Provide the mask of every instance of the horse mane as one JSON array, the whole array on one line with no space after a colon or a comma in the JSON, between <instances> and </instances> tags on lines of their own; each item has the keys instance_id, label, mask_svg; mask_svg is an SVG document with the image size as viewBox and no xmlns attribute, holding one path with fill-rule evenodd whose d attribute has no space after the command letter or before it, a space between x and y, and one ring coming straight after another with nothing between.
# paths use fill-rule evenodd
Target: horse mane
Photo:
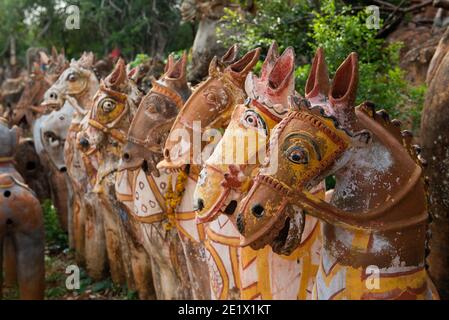
<instances>
[{"instance_id":1,"label":"horse mane","mask_svg":"<svg viewBox=\"0 0 449 320\"><path fill-rule=\"evenodd\" d=\"M421 152L421 148L418 144L413 144L413 133L408 130L402 130L401 125L402 127L401 121L397 119L391 119L387 111L383 109L376 111L376 107L375 104L369 101L365 101L355 109L358 111L363 113L372 119L377 123L381 125L384 129L400 143L404 146L410 156L414 161L414 162L422 167L426 165L426 160L422 157Z\"/></svg>"}]
</instances>

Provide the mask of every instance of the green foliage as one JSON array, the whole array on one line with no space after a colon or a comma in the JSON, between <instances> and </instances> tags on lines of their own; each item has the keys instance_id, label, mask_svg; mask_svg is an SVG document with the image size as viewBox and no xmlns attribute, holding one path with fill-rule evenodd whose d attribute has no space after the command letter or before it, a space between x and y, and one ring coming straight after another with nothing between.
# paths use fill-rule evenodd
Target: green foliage
<instances>
[{"instance_id":1,"label":"green foliage","mask_svg":"<svg viewBox=\"0 0 449 320\"><path fill-rule=\"evenodd\" d=\"M312 8L308 1L300 0L284 1L286 0L274 0L270 1L257 1L257 13L253 16L251 13L226 9L221 25L218 29L218 39L227 47L235 43L239 43L243 50L247 51L258 46L267 48L275 38L282 50L289 46L293 46L296 53L300 54L311 50L308 45L309 39L308 33L310 30L310 24L312 17L310 12Z\"/></svg>"},{"instance_id":2,"label":"green foliage","mask_svg":"<svg viewBox=\"0 0 449 320\"><path fill-rule=\"evenodd\" d=\"M150 59L150 57L146 54L140 53L138 54L137 54L135 58L130 64L131 68L137 67L139 65L144 63Z\"/></svg>"},{"instance_id":3,"label":"green foliage","mask_svg":"<svg viewBox=\"0 0 449 320\"><path fill-rule=\"evenodd\" d=\"M405 79L405 73L399 66L401 43L388 44L384 39L376 38L377 31L366 26L368 16L365 11L354 12L350 7L342 7L339 11L334 0L324 0L319 12L315 10L312 29L310 45L314 52L319 46L324 48L329 69L334 72L350 52L357 52L359 60L359 74L360 80L357 98L357 104L370 99L379 107L386 109L392 116L406 121L409 127L417 128L416 116L419 116L422 107L425 88L414 89ZM303 73L296 73L302 76L297 80L303 89L306 79ZM415 114L410 122L411 113Z\"/></svg>"},{"instance_id":4,"label":"green foliage","mask_svg":"<svg viewBox=\"0 0 449 320\"><path fill-rule=\"evenodd\" d=\"M42 205L44 216L44 223L46 238L46 242L49 247L68 248L68 237L66 233L61 229L59 222L57 213L55 208L50 200L45 200Z\"/></svg>"},{"instance_id":5,"label":"green foliage","mask_svg":"<svg viewBox=\"0 0 449 320\"><path fill-rule=\"evenodd\" d=\"M392 117L396 117L406 121L406 125L416 131L419 126L420 113L422 109L425 87L414 88L405 80L404 72L399 66L399 54L402 44L398 43L388 44L385 39L377 38L377 30L367 28L366 23L368 15L364 10L355 12L350 6L344 6L341 2L334 0L321 0L318 7L314 6L311 1L287 1L275 0L259 3L257 14L253 16L237 11L227 11L221 26L219 37L223 43L227 45L237 42L246 50L259 46L267 49L272 40L276 40L282 50L289 46L294 47L297 56L296 85L298 91L303 95L305 85L310 69L310 63L317 48L323 46L331 77L350 52L357 52L359 59L359 69L360 81L357 98L357 104L370 99L380 108L386 109Z\"/></svg>"},{"instance_id":6,"label":"green foliage","mask_svg":"<svg viewBox=\"0 0 449 320\"><path fill-rule=\"evenodd\" d=\"M10 35L17 40L17 54L22 57L29 46L36 46L49 48L53 45L59 48L65 47L67 55L77 58L84 51L92 51L101 56L109 52L116 47L120 48L124 56L131 58L141 51L152 56L157 55L163 56L168 52L190 47L193 40L193 34L190 24L181 24L180 12L176 6L178 0L153 1L143 0L116 0L112 1L94 0L76 0L68 2L57 0L1 0L0 5L0 45L0 52L6 53ZM80 29L69 30L64 27L70 12L66 10L69 5L75 5L79 6L80 22Z\"/></svg>"}]
</instances>

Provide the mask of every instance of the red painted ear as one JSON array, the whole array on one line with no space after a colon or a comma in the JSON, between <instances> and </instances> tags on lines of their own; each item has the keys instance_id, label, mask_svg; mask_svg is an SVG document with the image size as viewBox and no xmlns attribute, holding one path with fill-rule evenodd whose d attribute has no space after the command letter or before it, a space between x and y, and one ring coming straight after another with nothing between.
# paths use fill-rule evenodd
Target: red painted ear
<instances>
[{"instance_id":1,"label":"red painted ear","mask_svg":"<svg viewBox=\"0 0 449 320\"><path fill-rule=\"evenodd\" d=\"M269 49L261 69L261 78L260 76L261 81L263 81L267 80L270 73L274 66L274 65L279 57L278 45L277 45L276 41L273 41Z\"/></svg>"},{"instance_id":2,"label":"red painted ear","mask_svg":"<svg viewBox=\"0 0 449 320\"><path fill-rule=\"evenodd\" d=\"M345 114L354 113L354 107L357 93L358 81L358 57L356 53L351 53L339 67L335 75L329 95L329 99L333 107L338 111Z\"/></svg>"},{"instance_id":3,"label":"red painted ear","mask_svg":"<svg viewBox=\"0 0 449 320\"><path fill-rule=\"evenodd\" d=\"M287 97L294 93L295 81L294 73L295 69L295 54L293 48L289 47L283 53L277 60L268 76L267 91L268 95L273 99L272 103L282 104L283 106L287 106Z\"/></svg>"},{"instance_id":4,"label":"red painted ear","mask_svg":"<svg viewBox=\"0 0 449 320\"><path fill-rule=\"evenodd\" d=\"M237 81L243 87L247 75L253 68L258 61L260 54L260 48L256 48L246 54L239 60L227 67L224 71L231 74L233 79Z\"/></svg>"},{"instance_id":5,"label":"red painted ear","mask_svg":"<svg viewBox=\"0 0 449 320\"><path fill-rule=\"evenodd\" d=\"M126 78L126 68L124 60L121 58L119 58L111 74L110 74L105 78L105 82L106 86L113 88L117 88L120 85L125 82Z\"/></svg>"},{"instance_id":6,"label":"red painted ear","mask_svg":"<svg viewBox=\"0 0 449 320\"><path fill-rule=\"evenodd\" d=\"M168 78L177 79L181 79L185 78L186 74L187 57L187 53L184 51L182 56L180 60L177 61L171 66L166 75Z\"/></svg>"},{"instance_id":7,"label":"red painted ear","mask_svg":"<svg viewBox=\"0 0 449 320\"><path fill-rule=\"evenodd\" d=\"M227 65L229 65L233 63L237 60L239 51L239 48L237 44L235 44L229 48L226 53L222 56L220 60L222 64Z\"/></svg>"},{"instance_id":8,"label":"red painted ear","mask_svg":"<svg viewBox=\"0 0 449 320\"><path fill-rule=\"evenodd\" d=\"M326 97L329 91L330 85L329 80L329 76L323 48L318 48L314 58L309 76L306 84L305 91L305 97L310 100L321 100L321 98Z\"/></svg>"}]
</instances>

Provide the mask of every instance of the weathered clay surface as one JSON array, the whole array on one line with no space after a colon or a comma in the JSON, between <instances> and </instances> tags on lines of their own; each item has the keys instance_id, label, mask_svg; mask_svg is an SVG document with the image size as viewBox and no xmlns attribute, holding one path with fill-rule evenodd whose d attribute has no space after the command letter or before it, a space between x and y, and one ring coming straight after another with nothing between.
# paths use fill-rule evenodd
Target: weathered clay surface
<instances>
[{"instance_id":1,"label":"weathered clay surface","mask_svg":"<svg viewBox=\"0 0 449 320\"><path fill-rule=\"evenodd\" d=\"M0 118L0 234L0 273L3 273L3 258L5 253L7 274L13 266L17 271L16 275L21 299L44 299L45 282L44 249L44 235L43 216L40 204L33 191L25 184L23 179L13 166L12 159L19 137L17 128L9 129L3 118ZM0 277L0 298L2 295L3 277Z\"/></svg>"},{"instance_id":2,"label":"weathered clay surface","mask_svg":"<svg viewBox=\"0 0 449 320\"><path fill-rule=\"evenodd\" d=\"M421 130L422 154L427 163L425 174L428 183L429 201L429 210L433 219L431 226L430 254L428 258L429 271L443 299L449 299L449 133L448 129L449 117L447 112L449 105L449 95L448 91L449 81L449 31L446 31L441 40L432 61L428 76L428 90L422 117Z\"/></svg>"}]
</instances>

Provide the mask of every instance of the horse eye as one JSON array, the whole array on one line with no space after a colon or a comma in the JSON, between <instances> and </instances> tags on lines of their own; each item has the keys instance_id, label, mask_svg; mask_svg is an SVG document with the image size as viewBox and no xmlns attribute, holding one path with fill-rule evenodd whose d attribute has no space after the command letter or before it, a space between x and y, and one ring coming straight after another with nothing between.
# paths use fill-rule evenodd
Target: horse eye
<instances>
[{"instance_id":1,"label":"horse eye","mask_svg":"<svg viewBox=\"0 0 449 320\"><path fill-rule=\"evenodd\" d=\"M68 81L73 82L77 80L77 75L74 73L70 73L67 78Z\"/></svg>"},{"instance_id":2,"label":"horse eye","mask_svg":"<svg viewBox=\"0 0 449 320\"><path fill-rule=\"evenodd\" d=\"M244 121L247 126L249 126L257 128L259 127L259 122L257 116L251 113L246 115L245 114Z\"/></svg>"},{"instance_id":3,"label":"horse eye","mask_svg":"<svg viewBox=\"0 0 449 320\"><path fill-rule=\"evenodd\" d=\"M298 164L306 164L309 162L309 158L307 150L299 146L293 146L286 151L287 158L292 162Z\"/></svg>"},{"instance_id":4,"label":"horse eye","mask_svg":"<svg viewBox=\"0 0 449 320\"><path fill-rule=\"evenodd\" d=\"M206 99L208 102L215 103L217 101L215 93L209 93L206 95Z\"/></svg>"},{"instance_id":5,"label":"horse eye","mask_svg":"<svg viewBox=\"0 0 449 320\"><path fill-rule=\"evenodd\" d=\"M101 106L104 112L110 112L115 108L116 104L114 101L110 100L105 100L102 104L102 106Z\"/></svg>"},{"instance_id":6,"label":"horse eye","mask_svg":"<svg viewBox=\"0 0 449 320\"><path fill-rule=\"evenodd\" d=\"M156 113L158 112L156 106L153 104L149 104L146 109L147 112L152 113Z\"/></svg>"}]
</instances>

